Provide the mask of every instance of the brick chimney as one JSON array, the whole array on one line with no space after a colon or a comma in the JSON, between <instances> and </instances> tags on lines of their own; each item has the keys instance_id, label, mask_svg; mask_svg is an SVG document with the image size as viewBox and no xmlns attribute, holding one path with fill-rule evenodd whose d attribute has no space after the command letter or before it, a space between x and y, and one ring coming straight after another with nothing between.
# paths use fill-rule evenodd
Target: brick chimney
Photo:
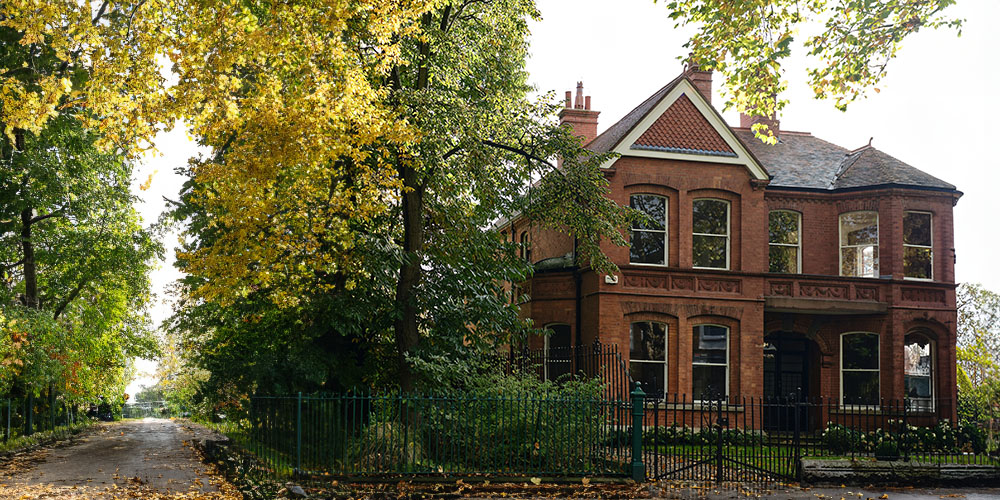
<instances>
[{"instance_id":1,"label":"brick chimney","mask_svg":"<svg viewBox=\"0 0 1000 500\"><path fill-rule=\"evenodd\" d=\"M770 117L765 117L758 115L751 116L743 113L741 113L740 120L740 127L749 129L753 124L760 123L765 124L775 137L778 137L780 132L780 121L774 114Z\"/></svg>"},{"instance_id":2,"label":"brick chimney","mask_svg":"<svg viewBox=\"0 0 1000 500\"><path fill-rule=\"evenodd\" d=\"M689 59L685 64L683 75L689 79L710 105L712 101L712 71L702 71L698 64Z\"/></svg>"},{"instance_id":3,"label":"brick chimney","mask_svg":"<svg viewBox=\"0 0 1000 500\"><path fill-rule=\"evenodd\" d=\"M583 96L583 83L578 81L576 90L575 103L571 91L566 91L564 109L559 112L560 125L569 125L576 136L582 137L584 144L587 144L597 136L597 128L599 111L591 110L591 96Z\"/></svg>"}]
</instances>

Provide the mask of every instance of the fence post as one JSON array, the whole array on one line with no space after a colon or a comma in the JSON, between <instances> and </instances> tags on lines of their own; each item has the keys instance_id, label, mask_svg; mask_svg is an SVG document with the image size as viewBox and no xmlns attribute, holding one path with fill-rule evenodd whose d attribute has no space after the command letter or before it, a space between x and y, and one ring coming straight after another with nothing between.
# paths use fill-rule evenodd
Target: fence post
<instances>
[{"instance_id":1,"label":"fence post","mask_svg":"<svg viewBox=\"0 0 1000 500\"><path fill-rule=\"evenodd\" d=\"M716 465L716 483L721 483L723 480L723 426L724 422L723 418L723 396L720 395L718 401L716 424L717 434ZM724 424L728 426L727 420Z\"/></svg>"},{"instance_id":2,"label":"fence post","mask_svg":"<svg viewBox=\"0 0 1000 500\"><path fill-rule=\"evenodd\" d=\"M645 394L642 390L640 384L637 380L635 390L631 392L632 406L632 460L631 469L632 479L637 482L644 482L646 477L645 468L642 458L642 426L644 419L644 400Z\"/></svg>"},{"instance_id":3,"label":"fence post","mask_svg":"<svg viewBox=\"0 0 1000 500\"><path fill-rule=\"evenodd\" d=\"M302 432L302 391L298 392L297 404L296 443L296 463L295 476L301 471Z\"/></svg>"}]
</instances>

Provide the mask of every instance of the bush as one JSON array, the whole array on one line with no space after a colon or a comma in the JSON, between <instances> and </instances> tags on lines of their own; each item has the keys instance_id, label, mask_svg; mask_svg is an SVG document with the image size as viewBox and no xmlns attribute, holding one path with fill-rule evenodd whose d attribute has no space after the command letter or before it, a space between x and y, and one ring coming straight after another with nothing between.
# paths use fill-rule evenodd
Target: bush
<instances>
[{"instance_id":1,"label":"bush","mask_svg":"<svg viewBox=\"0 0 1000 500\"><path fill-rule=\"evenodd\" d=\"M834 455L842 455L847 453L860 451L866 439L863 439L863 433L853 430L841 425L829 423L822 435L822 440L825 447Z\"/></svg>"},{"instance_id":2,"label":"bush","mask_svg":"<svg viewBox=\"0 0 1000 500\"><path fill-rule=\"evenodd\" d=\"M898 460L900 453L898 443L892 439L886 439L879 442L875 447L875 457L879 460Z\"/></svg>"}]
</instances>

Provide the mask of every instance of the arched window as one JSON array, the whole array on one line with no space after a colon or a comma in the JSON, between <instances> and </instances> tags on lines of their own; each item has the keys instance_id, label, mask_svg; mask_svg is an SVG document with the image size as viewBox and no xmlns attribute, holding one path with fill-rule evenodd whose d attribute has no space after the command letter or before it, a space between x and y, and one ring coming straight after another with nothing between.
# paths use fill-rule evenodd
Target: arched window
<instances>
[{"instance_id":1,"label":"arched window","mask_svg":"<svg viewBox=\"0 0 1000 500\"><path fill-rule=\"evenodd\" d=\"M667 325L662 323L647 321L630 323L630 346L629 367L633 379L640 382L645 393L651 397L660 398L665 394L667 381Z\"/></svg>"},{"instance_id":2,"label":"arched window","mask_svg":"<svg viewBox=\"0 0 1000 500\"><path fill-rule=\"evenodd\" d=\"M708 400L727 396L729 381L728 328L724 326L706 324L693 326L692 371L692 392L694 400Z\"/></svg>"},{"instance_id":3,"label":"arched window","mask_svg":"<svg viewBox=\"0 0 1000 500\"><path fill-rule=\"evenodd\" d=\"M878 406L880 397L880 356L879 335L875 333L860 332L844 333L841 337L841 406Z\"/></svg>"},{"instance_id":4,"label":"arched window","mask_svg":"<svg viewBox=\"0 0 1000 500\"><path fill-rule=\"evenodd\" d=\"M774 210L769 213L769 272L776 273L801 273L801 216L798 212L786 210Z\"/></svg>"},{"instance_id":5,"label":"arched window","mask_svg":"<svg viewBox=\"0 0 1000 500\"><path fill-rule=\"evenodd\" d=\"M571 330L569 325L561 324L555 324L545 327L549 331L545 337L545 380L556 381L561 377L572 372L572 347Z\"/></svg>"},{"instance_id":6,"label":"arched window","mask_svg":"<svg viewBox=\"0 0 1000 500\"><path fill-rule=\"evenodd\" d=\"M903 362L904 366L904 384L906 393L905 397L909 409L919 411L932 411L934 406L934 379L933 375L934 359L933 342L923 334L917 333L911 333L905 337Z\"/></svg>"},{"instance_id":7,"label":"arched window","mask_svg":"<svg viewBox=\"0 0 1000 500\"><path fill-rule=\"evenodd\" d=\"M858 211L841 214L840 219L840 274L844 276L867 277L879 277L879 261L878 240L879 236L878 219L878 213L873 211Z\"/></svg>"},{"instance_id":8,"label":"arched window","mask_svg":"<svg viewBox=\"0 0 1000 500\"><path fill-rule=\"evenodd\" d=\"M727 200L713 199L694 199L692 207L693 236L692 245L693 267L708 269L729 269L730 261L730 204Z\"/></svg>"},{"instance_id":9,"label":"arched window","mask_svg":"<svg viewBox=\"0 0 1000 500\"><path fill-rule=\"evenodd\" d=\"M636 264L666 265L667 259L667 198L660 196L648 194L637 194L630 197L630 207L648 216L649 221L639 221L633 224L631 232L630 249L630 262Z\"/></svg>"}]
</instances>

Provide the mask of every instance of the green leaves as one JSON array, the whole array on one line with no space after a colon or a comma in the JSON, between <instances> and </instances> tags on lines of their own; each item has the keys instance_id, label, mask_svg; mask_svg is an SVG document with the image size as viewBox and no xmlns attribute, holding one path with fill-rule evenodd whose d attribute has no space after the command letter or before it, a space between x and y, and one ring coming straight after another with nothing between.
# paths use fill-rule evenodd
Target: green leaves
<instances>
[{"instance_id":1,"label":"green leaves","mask_svg":"<svg viewBox=\"0 0 1000 500\"><path fill-rule=\"evenodd\" d=\"M676 20L677 26L692 25L698 30L686 46L691 50L691 59L703 68L719 71L725 78L724 95L727 109L731 107L749 115L775 116L787 102L777 97L788 85L782 78L784 60L791 55L795 33L820 30L803 37L802 49L815 58L808 72L816 98L832 99L836 107L842 110L876 86L886 74L888 64L897 54L904 39L921 28L952 28L960 31L962 20L947 18L943 12L954 0L678 0L666 4L670 18ZM756 130L757 136L767 142L772 139L772 131Z\"/></svg>"}]
</instances>

